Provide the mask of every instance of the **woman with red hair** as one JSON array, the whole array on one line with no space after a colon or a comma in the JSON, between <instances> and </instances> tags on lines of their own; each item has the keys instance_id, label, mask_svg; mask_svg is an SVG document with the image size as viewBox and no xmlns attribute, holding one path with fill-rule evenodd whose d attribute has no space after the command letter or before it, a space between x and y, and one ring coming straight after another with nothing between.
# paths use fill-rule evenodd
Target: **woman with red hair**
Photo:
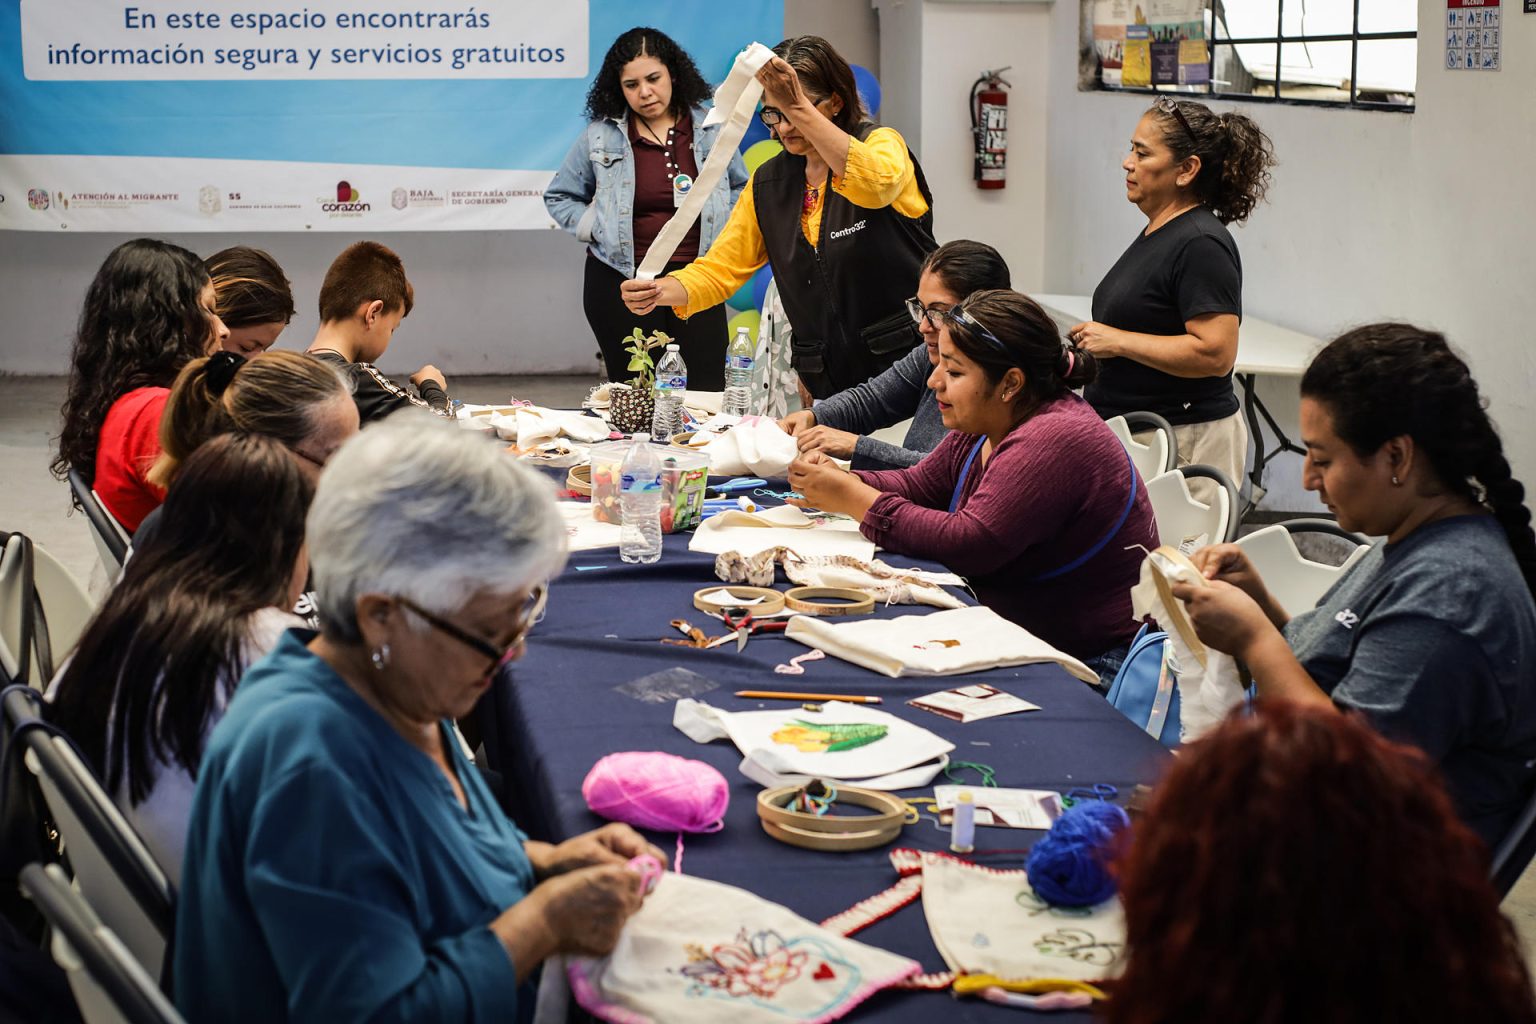
<instances>
[{"instance_id":1,"label":"woman with red hair","mask_svg":"<svg viewBox=\"0 0 1536 1024\"><path fill-rule=\"evenodd\" d=\"M1160 784L1120 866L1128 943L1128 965L1107 1007L1112 1024L1309 1022L1319 1024L1481 1021L1536 1023L1536 1000L1513 926L1500 914L1482 845L1456 814L1439 779L1422 752L1387 741L1357 716L1284 702L1263 704L1258 715L1236 714L1203 739L1188 746Z\"/></svg>"}]
</instances>

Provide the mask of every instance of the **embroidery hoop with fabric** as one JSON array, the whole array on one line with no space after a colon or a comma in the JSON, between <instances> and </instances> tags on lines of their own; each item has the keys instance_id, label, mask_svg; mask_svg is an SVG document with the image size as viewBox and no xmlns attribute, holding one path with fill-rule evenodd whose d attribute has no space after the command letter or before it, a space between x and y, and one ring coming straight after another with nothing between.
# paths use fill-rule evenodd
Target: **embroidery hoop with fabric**
<instances>
[{"instance_id":1,"label":"embroidery hoop with fabric","mask_svg":"<svg viewBox=\"0 0 1536 1024\"><path fill-rule=\"evenodd\" d=\"M1147 556L1154 583L1171 620L1170 624L1178 633L1203 668L1208 662L1207 648L1197 635L1184 603L1173 596L1171 589L1173 583L1182 579L1199 586L1209 585L1186 554L1174 547L1165 545L1157 548Z\"/></svg>"}]
</instances>

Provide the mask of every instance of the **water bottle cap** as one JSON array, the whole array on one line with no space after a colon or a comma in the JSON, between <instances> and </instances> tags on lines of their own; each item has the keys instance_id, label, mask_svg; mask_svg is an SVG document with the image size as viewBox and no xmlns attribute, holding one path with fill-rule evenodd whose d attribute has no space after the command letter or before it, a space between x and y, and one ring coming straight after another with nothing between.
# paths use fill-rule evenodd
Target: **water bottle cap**
<instances>
[{"instance_id":1,"label":"water bottle cap","mask_svg":"<svg viewBox=\"0 0 1536 1024\"><path fill-rule=\"evenodd\" d=\"M636 443L648 443L650 439L649 433L645 432L637 432L632 435L632 440Z\"/></svg>"},{"instance_id":2,"label":"water bottle cap","mask_svg":"<svg viewBox=\"0 0 1536 1024\"><path fill-rule=\"evenodd\" d=\"M667 344L665 351L670 352L675 352L680 351L679 344L675 343Z\"/></svg>"}]
</instances>

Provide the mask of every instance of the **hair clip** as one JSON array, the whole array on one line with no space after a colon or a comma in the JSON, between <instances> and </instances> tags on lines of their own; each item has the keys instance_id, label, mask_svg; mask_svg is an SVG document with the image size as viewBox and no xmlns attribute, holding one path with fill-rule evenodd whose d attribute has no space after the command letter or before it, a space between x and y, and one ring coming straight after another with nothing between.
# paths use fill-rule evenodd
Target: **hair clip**
<instances>
[{"instance_id":1,"label":"hair clip","mask_svg":"<svg viewBox=\"0 0 1536 1024\"><path fill-rule=\"evenodd\" d=\"M209 358L204 371L208 389L213 396L221 397L236 373L245 363L245 359L237 353L221 350Z\"/></svg>"}]
</instances>

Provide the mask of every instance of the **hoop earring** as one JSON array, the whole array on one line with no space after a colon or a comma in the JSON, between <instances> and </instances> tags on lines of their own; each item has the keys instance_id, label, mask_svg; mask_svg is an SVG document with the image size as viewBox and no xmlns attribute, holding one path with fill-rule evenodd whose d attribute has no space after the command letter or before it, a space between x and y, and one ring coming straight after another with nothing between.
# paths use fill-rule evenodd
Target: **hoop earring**
<instances>
[{"instance_id":1,"label":"hoop earring","mask_svg":"<svg viewBox=\"0 0 1536 1024\"><path fill-rule=\"evenodd\" d=\"M390 664L390 646L385 642L371 652L371 659L375 670L382 671Z\"/></svg>"}]
</instances>

